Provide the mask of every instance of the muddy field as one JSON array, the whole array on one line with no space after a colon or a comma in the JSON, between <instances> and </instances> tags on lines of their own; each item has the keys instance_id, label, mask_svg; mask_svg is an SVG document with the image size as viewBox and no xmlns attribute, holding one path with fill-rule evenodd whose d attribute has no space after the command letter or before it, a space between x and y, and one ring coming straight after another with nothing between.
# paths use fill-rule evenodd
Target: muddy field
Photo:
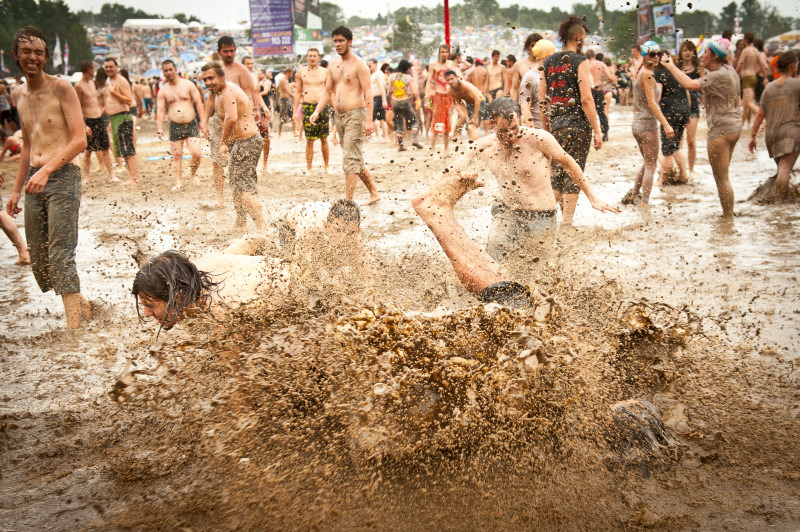
<instances>
[{"instance_id":1,"label":"muddy field","mask_svg":"<svg viewBox=\"0 0 800 532\"><path fill-rule=\"evenodd\" d=\"M15 266L15 250L5 238L0 245L0 530L150 529L596 529L607 528L796 530L800 521L800 326L799 245L800 219L796 203L765 206L743 200L776 170L763 147L754 157L740 139L731 169L738 216L732 224L723 223L705 151L705 124L701 123L696 175L690 185L655 189L649 216L627 206L619 216L597 213L581 198L573 227L531 244L508 264L513 278L533 287L539 304L529 312L479 306L460 286L436 241L410 208L410 200L434 180L448 162L428 150L399 152L381 143L367 143L364 151L384 199L362 210L362 230L375 260L376 287L366 298L323 301L269 298L233 313L225 324L198 321L158 336L153 323L139 324L130 291L138 257L177 248L196 258L234 239L232 210L215 210L207 150L200 169L204 184L173 192L169 160L144 161L145 156L167 155L167 143L157 142L153 123L144 121L139 133L140 187L107 183L97 168L83 191L78 262L84 294L96 306L95 318L84 331L65 332L61 300L39 292L28 267ZM302 145L288 134L273 137L269 174L259 176L259 196L271 221L299 202L342 197L341 149L331 148L331 175L325 176L317 152L314 173L306 176ZM612 108L610 142L590 155L586 173L601 198L616 203L625 194L640 163L630 131L631 112ZM496 184L486 175L487 187L464 198L455 209L458 219L479 242L485 242ZM8 199L16 164L3 162L2 199ZM658 416L642 413L642 400L656 406ZM643 432L641 419L658 421ZM356 199L367 199L360 184Z\"/></svg>"}]
</instances>

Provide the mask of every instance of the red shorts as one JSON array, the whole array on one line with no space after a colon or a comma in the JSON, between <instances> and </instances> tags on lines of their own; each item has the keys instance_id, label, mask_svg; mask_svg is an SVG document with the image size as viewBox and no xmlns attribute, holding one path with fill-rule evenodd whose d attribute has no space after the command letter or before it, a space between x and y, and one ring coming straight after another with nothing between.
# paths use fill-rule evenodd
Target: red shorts
<instances>
[{"instance_id":1,"label":"red shorts","mask_svg":"<svg viewBox=\"0 0 800 532\"><path fill-rule=\"evenodd\" d=\"M451 128L450 118L450 114L453 101L451 95L436 93L433 102L433 124L432 128L435 134L440 134L449 133Z\"/></svg>"}]
</instances>

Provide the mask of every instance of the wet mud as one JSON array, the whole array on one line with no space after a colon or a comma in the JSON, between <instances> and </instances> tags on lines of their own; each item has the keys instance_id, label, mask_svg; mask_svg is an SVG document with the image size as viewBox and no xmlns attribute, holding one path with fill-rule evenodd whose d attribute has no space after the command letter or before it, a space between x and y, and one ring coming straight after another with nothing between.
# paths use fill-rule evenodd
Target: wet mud
<instances>
[{"instance_id":1,"label":"wet mud","mask_svg":"<svg viewBox=\"0 0 800 532\"><path fill-rule=\"evenodd\" d=\"M0 288L0 377L0 521L9 529L344 529L385 528L485 529L714 528L791 530L800 518L800 409L797 402L800 301L797 278L800 217L791 204L759 205L744 199L775 170L773 162L737 146L731 173L739 214L732 224L722 224L700 126L697 174L689 184L655 190L649 215L628 207L617 217L596 213L581 199L574 226L527 245L508 261L511 277L532 287L533 305L524 311L479 304L461 287L436 242L410 208L410 199L428 186L447 163L426 150L397 153L385 145L367 143L364 149L384 199L362 211L362 229L375 261L375 287L365 296L265 298L231 312L224 325L202 318L158 335L154 323L138 324L129 291L140 257L176 247L196 258L233 240L233 212L214 210L209 161L204 157L200 172L205 184L174 193L168 160L142 163L142 187L131 189L104 183L98 172L84 189L78 259L85 295L96 304L96 319L78 334L63 331L63 308L53 294L39 294L28 270L14 265L14 248L0 244L0 271L6 280ZM340 149L332 149L332 175L306 174L301 145L287 136L274 142L269 174L259 178L259 197L273 220L297 202L341 196ZM612 109L611 142L590 155L587 174L602 199L620 201L642 160L632 154L629 112ZM488 175L486 190L466 196L456 208L456 217L479 242L485 242L495 185ZM146 121L140 134L140 152L160 156L165 150Z\"/></svg>"}]
</instances>

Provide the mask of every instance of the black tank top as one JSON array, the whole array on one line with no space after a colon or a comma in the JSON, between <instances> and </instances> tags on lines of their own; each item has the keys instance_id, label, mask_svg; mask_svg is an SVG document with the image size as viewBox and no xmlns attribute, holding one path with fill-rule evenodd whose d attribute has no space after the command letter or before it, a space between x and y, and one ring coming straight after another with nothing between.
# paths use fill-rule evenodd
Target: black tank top
<instances>
[{"instance_id":1,"label":"black tank top","mask_svg":"<svg viewBox=\"0 0 800 532\"><path fill-rule=\"evenodd\" d=\"M586 60L586 56L570 51L564 51L555 53L546 59L543 66L550 99L551 111L551 130L557 130L569 126L590 129L590 124L582 108L580 92L578 81L578 65Z\"/></svg>"}]
</instances>

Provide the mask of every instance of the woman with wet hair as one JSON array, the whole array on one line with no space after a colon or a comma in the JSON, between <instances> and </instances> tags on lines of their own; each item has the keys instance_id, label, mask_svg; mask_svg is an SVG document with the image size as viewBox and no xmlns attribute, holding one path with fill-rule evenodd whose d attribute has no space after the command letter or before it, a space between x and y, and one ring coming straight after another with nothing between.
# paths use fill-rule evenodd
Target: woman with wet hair
<instances>
[{"instance_id":1,"label":"woman with wet hair","mask_svg":"<svg viewBox=\"0 0 800 532\"><path fill-rule=\"evenodd\" d=\"M132 289L136 302L137 313L142 322L147 317L153 316L160 325L160 329L171 329L180 319L203 311L213 315L221 313L213 304L213 296L220 290L220 284L214 281L209 273L199 270L182 252L169 250L147 261L136 274Z\"/></svg>"}]
</instances>

